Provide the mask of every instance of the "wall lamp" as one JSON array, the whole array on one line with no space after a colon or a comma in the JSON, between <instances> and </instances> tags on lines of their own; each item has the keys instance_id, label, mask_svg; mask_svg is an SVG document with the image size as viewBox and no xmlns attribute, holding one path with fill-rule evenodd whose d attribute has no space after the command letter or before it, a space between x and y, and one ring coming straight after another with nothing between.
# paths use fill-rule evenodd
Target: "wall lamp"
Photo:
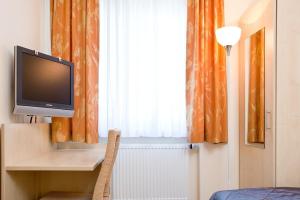
<instances>
[{"instance_id":1,"label":"wall lamp","mask_svg":"<svg viewBox=\"0 0 300 200\"><path fill-rule=\"evenodd\" d=\"M241 30L239 27L233 26L225 26L216 30L215 35L216 33L217 42L221 45L225 47L227 54L228 57L230 55L230 51L233 45L234 45L239 41L241 34Z\"/></svg>"},{"instance_id":2,"label":"wall lamp","mask_svg":"<svg viewBox=\"0 0 300 200\"><path fill-rule=\"evenodd\" d=\"M232 142L233 140L233 133L231 130L228 119L232 115L228 113L231 112L232 104L233 103L229 101L230 89L231 91L232 87L230 83L230 72L229 61L230 51L233 45L234 45L239 41L241 34L241 30L239 27L231 26L225 26L216 30L215 35L216 33L216 38L218 43L224 47L225 47L227 56L226 63L227 84L227 119L228 127L229 141ZM230 163L230 159L228 159L228 183L230 186L231 180L231 168L232 163ZM231 144L230 146L229 144L228 157L234 157L234 148Z\"/></svg>"}]
</instances>

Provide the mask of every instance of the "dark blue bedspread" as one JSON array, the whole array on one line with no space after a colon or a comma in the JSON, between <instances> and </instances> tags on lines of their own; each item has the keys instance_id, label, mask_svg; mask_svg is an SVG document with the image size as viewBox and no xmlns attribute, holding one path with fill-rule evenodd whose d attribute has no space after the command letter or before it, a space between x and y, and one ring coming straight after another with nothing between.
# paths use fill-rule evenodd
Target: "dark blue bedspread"
<instances>
[{"instance_id":1,"label":"dark blue bedspread","mask_svg":"<svg viewBox=\"0 0 300 200\"><path fill-rule=\"evenodd\" d=\"M251 189L245 189L233 190L221 191L214 193L210 199L211 200L300 200L300 188L253 188Z\"/></svg>"}]
</instances>

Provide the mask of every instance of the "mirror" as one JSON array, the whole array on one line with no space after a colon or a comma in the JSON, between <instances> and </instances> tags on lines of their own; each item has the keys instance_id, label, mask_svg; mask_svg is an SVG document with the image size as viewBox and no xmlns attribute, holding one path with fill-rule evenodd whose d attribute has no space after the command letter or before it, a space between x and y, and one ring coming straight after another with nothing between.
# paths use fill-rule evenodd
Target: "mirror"
<instances>
[{"instance_id":1,"label":"mirror","mask_svg":"<svg viewBox=\"0 0 300 200\"><path fill-rule=\"evenodd\" d=\"M245 136L246 144L264 144L265 140L265 28L263 28L258 31L246 39L245 50Z\"/></svg>"}]
</instances>

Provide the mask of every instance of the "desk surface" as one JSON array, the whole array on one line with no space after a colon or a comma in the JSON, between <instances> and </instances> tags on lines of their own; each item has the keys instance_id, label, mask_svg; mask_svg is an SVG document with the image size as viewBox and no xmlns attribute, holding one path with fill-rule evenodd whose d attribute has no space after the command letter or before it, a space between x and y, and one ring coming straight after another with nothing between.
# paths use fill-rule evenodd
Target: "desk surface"
<instances>
[{"instance_id":1,"label":"desk surface","mask_svg":"<svg viewBox=\"0 0 300 200\"><path fill-rule=\"evenodd\" d=\"M6 165L5 167L7 171L93 171L97 166L99 164L103 161L105 154L105 149L63 149L61 150L56 150L42 154L39 156L29 159L14 163Z\"/></svg>"}]
</instances>

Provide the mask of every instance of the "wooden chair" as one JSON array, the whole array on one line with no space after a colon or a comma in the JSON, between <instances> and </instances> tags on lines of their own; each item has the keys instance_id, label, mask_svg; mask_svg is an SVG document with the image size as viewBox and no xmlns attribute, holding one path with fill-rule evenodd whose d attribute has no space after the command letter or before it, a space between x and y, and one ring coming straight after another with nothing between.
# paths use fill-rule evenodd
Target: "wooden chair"
<instances>
[{"instance_id":1,"label":"wooden chair","mask_svg":"<svg viewBox=\"0 0 300 200\"><path fill-rule=\"evenodd\" d=\"M101 167L95 186L93 194L87 194L72 192L51 192L42 197L40 200L109 200L110 198L110 183L112 172L113 166L116 159L119 147L120 139L120 131L114 130L110 130L108 136L108 141L104 160L102 163Z\"/></svg>"}]
</instances>

